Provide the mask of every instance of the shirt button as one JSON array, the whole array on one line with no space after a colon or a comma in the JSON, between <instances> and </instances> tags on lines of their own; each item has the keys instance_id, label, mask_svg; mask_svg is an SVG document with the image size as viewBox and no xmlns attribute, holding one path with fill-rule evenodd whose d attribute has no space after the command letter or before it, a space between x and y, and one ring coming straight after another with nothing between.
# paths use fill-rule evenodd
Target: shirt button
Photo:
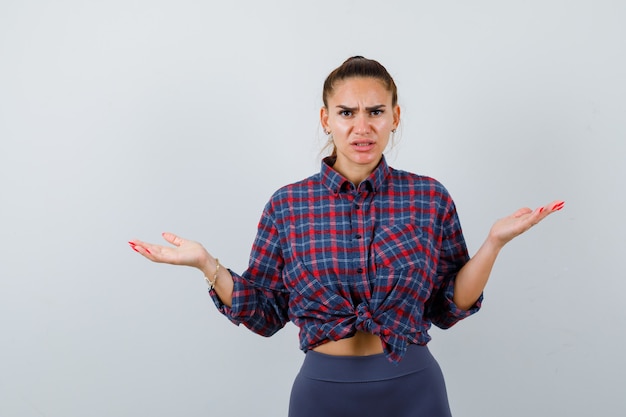
<instances>
[{"instance_id":1,"label":"shirt button","mask_svg":"<svg viewBox=\"0 0 626 417\"><path fill-rule=\"evenodd\" d=\"M356 206L354 206L356 210L359 210L360 208L361 207L357 204L354 205Z\"/></svg>"},{"instance_id":2,"label":"shirt button","mask_svg":"<svg viewBox=\"0 0 626 417\"><path fill-rule=\"evenodd\" d=\"M363 237L359 234L358 234L356 235L355 236L356 239L360 239Z\"/></svg>"},{"instance_id":3,"label":"shirt button","mask_svg":"<svg viewBox=\"0 0 626 417\"><path fill-rule=\"evenodd\" d=\"M363 271L363 268L357 268L357 273L363 273L364 269Z\"/></svg>"}]
</instances>

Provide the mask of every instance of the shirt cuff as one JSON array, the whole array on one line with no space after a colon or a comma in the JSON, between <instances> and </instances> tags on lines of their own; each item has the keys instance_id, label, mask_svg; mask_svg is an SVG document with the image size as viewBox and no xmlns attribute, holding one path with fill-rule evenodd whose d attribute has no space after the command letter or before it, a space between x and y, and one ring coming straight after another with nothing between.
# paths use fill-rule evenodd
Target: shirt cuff
<instances>
[{"instance_id":1,"label":"shirt cuff","mask_svg":"<svg viewBox=\"0 0 626 417\"><path fill-rule=\"evenodd\" d=\"M480 308L482 303L483 297L482 293L474 304L469 309L465 310L458 307L453 301L454 289L453 282L450 282L448 286L442 290L442 292L433 306L432 304L429 312L429 319L433 324L442 329L447 329L464 319L477 312Z\"/></svg>"},{"instance_id":2,"label":"shirt cuff","mask_svg":"<svg viewBox=\"0 0 626 417\"><path fill-rule=\"evenodd\" d=\"M453 300L454 292L454 285L450 285L446 290L444 294L445 303L448 308L449 314L451 316L458 320L463 319L479 311L481 307L483 299L483 293L481 293L478 299L470 308L466 310L459 308Z\"/></svg>"},{"instance_id":3,"label":"shirt cuff","mask_svg":"<svg viewBox=\"0 0 626 417\"><path fill-rule=\"evenodd\" d=\"M226 316L230 321L239 326L239 321L235 319L236 306L233 303L233 307L230 307L224 304L217 294L215 289L210 289L209 294L213 301L219 312ZM233 278L234 283L233 292L233 296L242 278L231 270L229 268L228 270ZM232 297L234 303L235 296Z\"/></svg>"}]
</instances>

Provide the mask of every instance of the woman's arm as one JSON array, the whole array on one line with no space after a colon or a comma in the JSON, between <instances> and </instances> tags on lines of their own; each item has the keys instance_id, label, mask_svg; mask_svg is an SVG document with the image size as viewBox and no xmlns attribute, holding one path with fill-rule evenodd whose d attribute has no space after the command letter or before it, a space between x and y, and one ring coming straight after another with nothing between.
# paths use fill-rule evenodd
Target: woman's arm
<instances>
[{"instance_id":1,"label":"woman's arm","mask_svg":"<svg viewBox=\"0 0 626 417\"><path fill-rule=\"evenodd\" d=\"M455 280L453 301L460 308L466 310L472 307L479 298L485 287L498 254L505 245L514 238L528 230L549 215L563 208L564 201L555 201L546 206L538 208L534 211L529 208L523 208L511 215L497 221L492 227L486 240L476 253L463 267L458 273Z\"/></svg>"},{"instance_id":2,"label":"woman's arm","mask_svg":"<svg viewBox=\"0 0 626 417\"><path fill-rule=\"evenodd\" d=\"M152 244L136 240L128 242L134 250L153 262L194 267L203 272L204 276L213 281L217 266L217 261L200 243L193 241L181 238L171 233L163 233L162 235L165 240L174 246L172 247ZM224 305L231 307L234 281L228 269L221 267L219 269L217 279L213 288Z\"/></svg>"}]
</instances>

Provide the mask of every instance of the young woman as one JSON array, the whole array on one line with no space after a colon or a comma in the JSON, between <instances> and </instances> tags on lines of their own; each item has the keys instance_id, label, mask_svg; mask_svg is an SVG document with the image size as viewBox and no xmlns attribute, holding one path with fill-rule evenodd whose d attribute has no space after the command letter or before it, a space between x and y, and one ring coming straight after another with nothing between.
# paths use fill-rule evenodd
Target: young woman
<instances>
[{"instance_id":1,"label":"young woman","mask_svg":"<svg viewBox=\"0 0 626 417\"><path fill-rule=\"evenodd\" d=\"M383 154L400 121L396 84L385 68L376 61L353 56L330 74L324 84L321 123L333 146L332 154L322 161L320 173L277 190L265 207L253 246L248 269L239 275L227 269L200 244L166 232L162 237L174 246L160 246L136 240L130 242L133 249L152 261L200 268L209 283L211 295L219 310L236 324L243 324L257 333L270 337L290 320L300 328L300 347L307 355L292 388L289 417L349 416L440 417L451 416L444 381L439 367L427 348L431 323L445 329L479 310L483 291L499 251L506 243L565 205L560 200L534 210L523 208L494 224L479 251L470 259L453 202L446 189L434 179L390 168Z\"/></svg>"}]
</instances>

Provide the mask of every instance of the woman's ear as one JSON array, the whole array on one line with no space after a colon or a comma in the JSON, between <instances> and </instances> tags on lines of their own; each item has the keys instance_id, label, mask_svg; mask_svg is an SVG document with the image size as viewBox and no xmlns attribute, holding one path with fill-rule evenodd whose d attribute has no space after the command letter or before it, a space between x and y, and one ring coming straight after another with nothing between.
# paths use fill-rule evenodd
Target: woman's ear
<instances>
[{"instance_id":1,"label":"woman's ear","mask_svg":"<svg viewBox=\"0 0 626 417\"><path fill-rule=\"evenodd\" d=\"M328 111L325 107L321 107L320 112L320 122L324 131L326 132L330 132L330 129L328 125Z\"/></svg>"},{"instance_id":2,"label":"woman's ear","mask_svg":"<svg viewBox=\"0 0 626 417\"><path fill-rule=\"evenodd\" d=\"M393 115L394 115L393 119L394 126L394 130L398 128L400 122L400 118L401 110L399 106L397 105L396 105L393 110Z\"/></svg>"}]
</instances>

